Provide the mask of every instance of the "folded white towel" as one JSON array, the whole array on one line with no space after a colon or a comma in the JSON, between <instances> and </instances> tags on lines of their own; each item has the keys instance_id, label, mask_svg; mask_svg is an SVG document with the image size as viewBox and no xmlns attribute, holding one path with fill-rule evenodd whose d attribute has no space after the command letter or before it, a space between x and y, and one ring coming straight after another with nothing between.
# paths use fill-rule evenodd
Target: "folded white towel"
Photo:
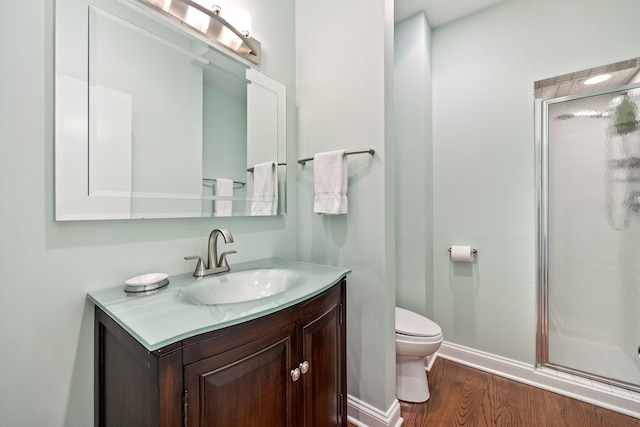
<instances>
[{"instance_id":1,"label":"folded white towel","mask_svg":"<svg viewBox=\"0 0 640 427\"><path fill-rule=\"evenodd\" d=\"M252 216L257 216L276 215L278 203L278 172L274 161L259 163L254 166L253 194L251 212Z\"/></svg>"},{"instance_id":2,"label":"folded white towel","mask_svg":"<svg viewBox=\"0 0 640 427\"><path fill-rule=\"evenodd\" d=\"M315 192L314 203L314 212L322 214L346 214L348 207L347 191L348 177L348 171L347 160L345 154L345 150L338 150L329 152L319 153L314 156L314 188Z\"/></svg>"},{"instance_id":3,"label":"folded white towel","mask_svg":"<svg viewBox=\"0 0 640 427\"><path fill-rule=\"evenodd\" d=\"M217 178L215 186L215 196L233 197L233 180L224 178ZM214 216L232 216L232 200L215 200L215 209Z\"/></svg>"}]
</instances>

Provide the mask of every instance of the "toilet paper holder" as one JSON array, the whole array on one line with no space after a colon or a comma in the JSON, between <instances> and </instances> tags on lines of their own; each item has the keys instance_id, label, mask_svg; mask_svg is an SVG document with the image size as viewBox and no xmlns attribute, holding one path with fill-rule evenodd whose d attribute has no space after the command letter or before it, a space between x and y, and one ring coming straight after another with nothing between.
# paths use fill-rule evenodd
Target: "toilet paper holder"
<instances>
[{"instance_id":1,"label":"toilet paper holder","mask_svg":"<svg viewBox=\"0 0 640 427\"><path fill-rule=\"evenodd\" d=\"M473 248L471 248L471 253L476 254L477 252L477 250ZM450 251L450 254L452 250L451 246L448 250L449 253Z\"/></svg>"}]
</instances>

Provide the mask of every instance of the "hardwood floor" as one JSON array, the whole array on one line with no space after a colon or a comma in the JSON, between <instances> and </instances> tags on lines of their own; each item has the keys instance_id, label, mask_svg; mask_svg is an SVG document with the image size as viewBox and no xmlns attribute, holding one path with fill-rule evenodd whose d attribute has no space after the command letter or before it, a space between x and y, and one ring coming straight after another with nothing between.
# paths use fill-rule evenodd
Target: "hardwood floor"
<instances>
[{"instance_id":1,"label":"hardwood floor","mask_svg":"<svg viewBox=\"0 0 640 427\"><path fill-rule=\"evenodd\" d=\"M404 419L403 427L477 426L550 427L617 427L640 426L640 420L534 387L438 358L428 376L431 394L429 401L423 404L413 404L401 401L401 412Z\"/></svg>"}]
</instances>

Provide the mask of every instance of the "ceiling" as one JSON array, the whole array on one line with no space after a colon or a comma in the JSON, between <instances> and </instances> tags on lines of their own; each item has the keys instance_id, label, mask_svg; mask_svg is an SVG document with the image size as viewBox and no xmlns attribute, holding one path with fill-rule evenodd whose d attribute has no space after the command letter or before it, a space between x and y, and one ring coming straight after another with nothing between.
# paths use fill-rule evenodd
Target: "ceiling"
<instances>
[{"instance_id":1,"label":"ceiling","mask_svg":"<svg viewBox=\"0 0 640 427\"><path fill-rule=\"evenodd\" d=\"M616 63L584 70L555 77L535 82L534 85L536 98L548 100L551 99L583 93L595 92L628 84L640 81L640 57L635 59L623 61ZM602 74L610 74L611 78L604 82L593 85L584 85L585 79Z\"/></svg>"},{"instance_id":2,"label":"ceiling","mask_svg":"<svg viewBox=\"0 0 640 427\"><path fill-rule=\"evenodd\" d=\"M430 26L434 28L468 15L505 0L395 0L394 12L395 16L395 22L405 19L421 10L424 10Z\"/></svg>"},{"instance_id":3,"label":"ceiling","mask_svg":"<svg viewBox=\"0 0 640 427\"><path fill-rule=\"evenodd\" d=\"M640 81L640 58L585 70L535 82L536 98L548 99L588 92L592 92ZM395 0L394 7L395 23L403 20L423 10L432 29L456 20L507 0ZM591 86L585 86L584 82L587 78L604 73L612 74L612 78L606 82Z\"/></svg>"}]
</instances>

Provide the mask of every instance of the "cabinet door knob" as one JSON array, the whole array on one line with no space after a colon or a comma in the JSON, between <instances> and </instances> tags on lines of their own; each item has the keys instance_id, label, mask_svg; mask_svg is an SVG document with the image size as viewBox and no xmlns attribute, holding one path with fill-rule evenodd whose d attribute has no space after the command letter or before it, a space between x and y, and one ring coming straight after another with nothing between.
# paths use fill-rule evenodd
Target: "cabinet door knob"
<instances>
[{"instance_id":1,"label":"cabinet door knob","mask_svg":"<svg viewBox=\"0 0 640 427\"><path fill-rule=\"evenodd\" d=\"M299 380L301 373L299 368L294 368L296 369L291 370L291 377L294 382Z\"/></svg>"},{"instance_id":2,"label":"cabinet door knob","mask_svg":"<svg viewBox=\"0 0 640 427\"><path fill-rule=\"evenodd\" d=\"M300 363L299 367L302 374L306 374L308 371L310 366L308 361L303 361L305 362Z\"/></svg>"}]
</instances>

